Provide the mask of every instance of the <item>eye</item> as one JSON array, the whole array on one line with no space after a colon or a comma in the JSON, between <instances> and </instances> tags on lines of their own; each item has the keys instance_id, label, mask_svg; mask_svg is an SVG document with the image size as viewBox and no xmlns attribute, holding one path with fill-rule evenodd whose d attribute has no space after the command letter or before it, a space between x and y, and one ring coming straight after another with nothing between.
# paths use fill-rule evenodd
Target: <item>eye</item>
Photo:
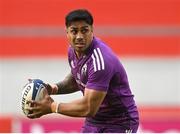
<instances>
[{"instance_id":1,"label":"eye","mask_svg":"<svg viewBox=\"0 0 180 134\"><path fill-rule=\"evenodd\" d=\"M75 29L71 30L70 29L70 33L74 35L78 34L77 33L77 30L73 30Z\"/></svg>"},{"instance_id":2,"label":"eye","mask_svg":"<svg viewBox=\"0 0 180 134\"><path fill-rule=\"evenodd\" d=\"M89 29L83 29L81 30L82 34L85 34L89 32Z\"/></svg>"}]
</instances>

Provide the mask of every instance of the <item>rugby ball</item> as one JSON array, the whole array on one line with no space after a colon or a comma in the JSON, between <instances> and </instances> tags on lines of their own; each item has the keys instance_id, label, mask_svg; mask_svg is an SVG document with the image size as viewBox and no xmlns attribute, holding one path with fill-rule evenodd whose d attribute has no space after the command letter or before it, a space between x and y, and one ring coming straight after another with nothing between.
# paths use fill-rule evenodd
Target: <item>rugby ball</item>
<instances>
[{"instance_id":1,"label":"rugby ball","mask_svg":"<svg viewBox=\"0 0 180 134\"><path fill-rule=\"evenodd\" d=\"M28 104L27 105L27 101L32 100L38 101L42 100L47 93L47 91L45 89L45 84L42 80L38 79L31 79L23 88L21 100L21 104L23 113L27 116L30 112L31 113L33 112L26 109L29 107L32 107L32 105Z\"/></svg>"}]
</instances>

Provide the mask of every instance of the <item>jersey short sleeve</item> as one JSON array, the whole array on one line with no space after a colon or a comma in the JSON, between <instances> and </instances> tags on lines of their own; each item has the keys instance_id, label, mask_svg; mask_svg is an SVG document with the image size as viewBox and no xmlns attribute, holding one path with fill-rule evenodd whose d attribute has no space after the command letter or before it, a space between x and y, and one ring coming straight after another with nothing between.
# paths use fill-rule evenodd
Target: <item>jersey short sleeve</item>
<instances>
[{"instance_id":1,"label":"jersey short sleeve","mask_svg":"<svg viewBox=\"0 0 180 134\"><path fill-rule=\"evenodd\" d=\"M107 91L109 87L110 81L112 77L112 72L113 68L112 68L113 66L108 63L106 59L105 60L101 53L100 54L93 53L91 57L91 62L89 63L88 80L86 86L86 88L95 89L93 90ZM95 49L95 53L96 52L98 53L98 49L97 52Z\"/></svg>"}]
</instances>

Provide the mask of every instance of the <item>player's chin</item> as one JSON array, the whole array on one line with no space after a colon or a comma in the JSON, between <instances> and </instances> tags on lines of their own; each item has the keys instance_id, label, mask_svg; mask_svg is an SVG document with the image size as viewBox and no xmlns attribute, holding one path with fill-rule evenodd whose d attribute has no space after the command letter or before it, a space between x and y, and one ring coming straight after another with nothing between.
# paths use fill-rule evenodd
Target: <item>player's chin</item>
<instances>
[{"instance_id":1,"label":"player's chin","mask_svg":"<svg viewBox=\"0 0 180 134\"><path fill-rule=\"evenodd\" d=\"M80 53L83 53L85 51L85 47L76 47L75 50Z\"/></svg>"},{"instance_id":2,"label":"player's chin","mask_svg":"<svg viewBox=\"0 0 180 134\"><path fill-rule=\"evenodd\" d=\"M76 46L75 49L77 52L81 52L81 53L85 52L88 48L89 47L85 45L83 46Z\"/></svg>"}]
</instances>

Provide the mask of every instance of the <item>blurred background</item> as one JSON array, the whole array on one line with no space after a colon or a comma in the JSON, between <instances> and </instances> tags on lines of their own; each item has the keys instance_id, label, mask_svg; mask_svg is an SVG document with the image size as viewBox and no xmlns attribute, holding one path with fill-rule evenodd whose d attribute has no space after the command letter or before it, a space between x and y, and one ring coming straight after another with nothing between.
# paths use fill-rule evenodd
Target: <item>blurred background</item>
<instances>
[{"instance_id":1,"label":"blurred background","mask_svg":"<svg viewBox=\"0 0 180 134\"><path fill-rule=\"evenodd\" d=\"M94 19L94 34L105 41L116 53L126 69L128 75L131 88L136 100L140 114L140 126L138 132L180 132L180 0L0 0L0 132L75 132L79 132L84 118L73 118L65 116L52 114L43 117L39 119L31 120L25 117L22 112L20 104L22 88L27 82L27 78L40 78L45 82L54 83L62 80L70 71L67 60L67 54L68 42L67 44L64 22L64 17L71 10L79 8L85 8L92 12ZM57 101L62 102L71 101L83 95L79 92L68 95L51 96Z\"/></svg>"}]
</instances>

